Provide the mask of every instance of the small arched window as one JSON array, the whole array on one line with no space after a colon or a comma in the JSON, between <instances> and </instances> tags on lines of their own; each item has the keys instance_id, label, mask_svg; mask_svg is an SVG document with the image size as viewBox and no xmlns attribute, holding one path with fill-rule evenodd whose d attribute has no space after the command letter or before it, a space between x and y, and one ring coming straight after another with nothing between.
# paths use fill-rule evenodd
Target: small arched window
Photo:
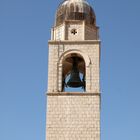
<instances>
[{"instance_id":1,"label":"small arched window","mask_svg":"<svg viewBox=\"0 0 140 140\"><path fill-rule=\"evenodd\" d=\"M74 12L74 4L71 4L70 7L70 12Z\"/></svg>"},{"instance_id":2,"label":"small arched window","mask_svg":"<svg viewBox=\"0 0 140 140\"><path fill-rule=\"evenodd\" d=\"M80 7L76 6L76 12L79 12L79 8Z\"/></svg>"}]
</instances>

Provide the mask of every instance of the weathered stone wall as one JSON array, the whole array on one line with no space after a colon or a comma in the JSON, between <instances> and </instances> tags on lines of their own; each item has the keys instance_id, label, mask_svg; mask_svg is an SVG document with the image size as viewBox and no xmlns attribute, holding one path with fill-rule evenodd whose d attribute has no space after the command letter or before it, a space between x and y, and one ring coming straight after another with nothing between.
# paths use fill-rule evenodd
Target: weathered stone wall
<instances>
[{"instance_id":1,"label":"weathered stone wall","mask_svg":"<svg viewBox=\"0 0 140 140\"><path fill-rule=\"evenodd\" d=\"M48 95L47 108L47 140L100 140L100 95L98 94L88 94L87 92L87 95L79 94L76 93L72 95L53 95L55 96Z\"/></svg>"},{"instance_id":2,"label":"weathered stone wall","mask_svg":"<svg viewBox=\"0 0 140 140\"><path fill-rule=\"evenodd\" d=\"M66 40L76 41L80 40L84 40L84 26L83 22L75 22L77 23L73 22L75 23L71 22L69 23L67 23L66 26ZM76 33L74 34L71 33L72 29L76 29Z\"/></svg>"},{"instance_id":3,"label":"weathered stone wall","mask_svg":"<svg viewBox=\"0 0 140 140\"><path fill-rule=\"evenodd\" d=\"M53 28L52 29L52 40L65 40L65 24L61 24L63 25Z\"/></svg>"},{"instance_id":4,"label":"weathered stone wall","mask_svg":"<svg viewBox=\"0 0 140 140\"><path fill-rule=\"evenodd\" d=\"M86 26L85 29L85 40L97 40L98 38L98 31L96 27L95 28L91 27L93 28Z\"/></svg>"},{"instance_id":5,"label":"weathered stone wall","mask_svg":"<svg viewBox=\"0 0 140 140\"><path fill-rule=\"evenodd\" d=\"M85 23L85 21L68 21L59 26L53 27L51 31L51 40L58 40L65 41L63 40L75 41L90 40L97 40L99 39L98 32L98 27L94 26L96 27L87 26ZM74 29L76 30L76 33L74 34L70 32Z\"/></svg>"}]
</instances>

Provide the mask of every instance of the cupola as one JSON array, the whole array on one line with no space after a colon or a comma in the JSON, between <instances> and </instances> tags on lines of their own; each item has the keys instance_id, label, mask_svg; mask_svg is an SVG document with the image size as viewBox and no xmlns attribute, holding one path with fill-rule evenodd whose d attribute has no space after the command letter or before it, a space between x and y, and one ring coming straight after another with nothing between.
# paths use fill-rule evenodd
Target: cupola
<instances>
[{"instance_id":1,"label":"cupola","mask_svg":"<svg viewBox=\"0 0 140 140\"><path fill-rule=\"evenodd\" d=\"M66 21L77 20L81 20L85 21L86 25L92 26L96 26L96 19L94 11L91 6L90 6L86 0L64 0L59 6L57 11L56 16L55 26L58 26L62 24Z\"/></svg>"}]
</instances>

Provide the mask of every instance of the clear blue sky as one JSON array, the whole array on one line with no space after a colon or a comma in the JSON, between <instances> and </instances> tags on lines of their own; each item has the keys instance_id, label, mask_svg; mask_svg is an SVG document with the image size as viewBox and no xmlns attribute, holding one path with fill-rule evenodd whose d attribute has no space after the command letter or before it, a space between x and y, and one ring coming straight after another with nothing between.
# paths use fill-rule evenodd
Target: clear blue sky
<instances>
[{"instance_id":1,"label":"clear blue sky","mask_svg":"<svg viewBox=\"0 0 140 140\"><path fill-rule=\"evenodd\" d=\"M54 22L55 12L57 7L61 0L0 0L0 140L45 140L45 126L46 104L46 98L45 94L47 87L47 65L48 51L47 42L50 38L50 29ZM100 27L100 36L102 41L101 70L102 109L101 114L101 134L102 140L140 140L140 61L140 5L140 0L93 0L95 1L89 0L89 2L94 8L97 18L97 23Z\"/></svg>"}]
</instances>

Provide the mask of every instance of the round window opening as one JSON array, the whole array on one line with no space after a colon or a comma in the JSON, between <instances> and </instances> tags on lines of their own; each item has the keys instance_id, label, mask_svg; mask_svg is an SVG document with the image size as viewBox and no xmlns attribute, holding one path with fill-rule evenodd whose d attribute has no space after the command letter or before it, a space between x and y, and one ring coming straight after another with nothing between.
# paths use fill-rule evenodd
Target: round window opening
<instances>
[{"instance_id":1,"label":"round window opening","mask_svg":"<svg viewBox=\"0 0 140 140\"><path fill-rule=\"evenodd\" d=\"M78 29L72 29L71 32L71 34L76 35L78 33L77 30Z\"/></svg>"}]
</instances>

